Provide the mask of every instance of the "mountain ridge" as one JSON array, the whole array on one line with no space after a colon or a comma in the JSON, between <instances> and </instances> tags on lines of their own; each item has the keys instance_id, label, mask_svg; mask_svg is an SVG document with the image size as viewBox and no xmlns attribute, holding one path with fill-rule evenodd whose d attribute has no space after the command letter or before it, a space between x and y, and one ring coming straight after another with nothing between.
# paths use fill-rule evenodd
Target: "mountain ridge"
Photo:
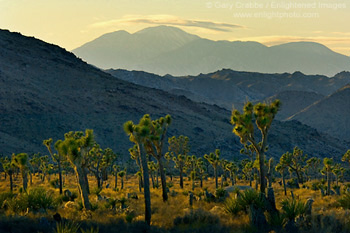
<instances>
[{"instance_id":1,"label":"mountain ridge","mask_svg":"<svg viewBox=\"0 0 350 233\"><path fill-rule=\"evenodd\" d=\"M191 152L199 156L219 148L224 158L241 158L239 151L242 146L237 138L232 132L232 126L229 122L230 112L217 106L194 102L183 96L178 96L159 90L148 88L118 79L95 68L78 59L72 54L56 46L50 45L36 39L27 37L7 31L0 30L0 103L0 154L8 155L14 153L24 152L31 153L48 153L41 141L51 137L55 140L62 139L65 132L94 128L96 139L102 148L111 147L115 152L119 152L125 159L129 157L128 150L132 145L122 128L123 123L129 120L138 121L143 114L150 113L153 119L170 113L173 118L173 122L169 129L169 136L182 134L190 137ZM305 153L326 156L331 153L340 157L347 150L346 142L339 140L296 121L292 121L284 123L275 120L271 129L269 148L269 155L276 157L296 146L304 149Z\"/></svg>"},{"instance_id":2,"label":"mountain ridge","mask_svg":"<svg viewBox=\"0 0 350 233\"><path fill-rule=\"evenodd\" d=\"M155 27L150 27L129 35L126 39L122 40L121 38L115 39L115 43L105 43L98 38L79 47L73 50L73 53L87 61L87 62L103 69L115 69L140 70L161 75L170 74L174 76L195 75L202 73L208 73L225 68L244 71L270 73L277 73L301 71L306 74L321 74L329 76L333 76L342 71L350 71L350 57L335 52L320 43L303 41L299 42L292 42L268 47L258 42L246 41L227 41L223 40L215 41L203 38L197 36L186 32L178 28L169 26L159 26ZM111 37L110 41L114 41Z\"/></svg>"}]
</instances>

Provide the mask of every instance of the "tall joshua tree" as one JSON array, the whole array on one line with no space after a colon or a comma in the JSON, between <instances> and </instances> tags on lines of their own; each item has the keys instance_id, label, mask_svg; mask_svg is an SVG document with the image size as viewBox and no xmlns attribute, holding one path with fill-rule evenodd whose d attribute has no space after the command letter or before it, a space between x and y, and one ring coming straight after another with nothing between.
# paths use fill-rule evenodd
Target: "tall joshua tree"
<instances>
[{"instance_id":1,"label":"tall joshua tree","mask_svg":"<svg viewBox=\"0 0 350 233\"><path fill-rule=\"evenodd\" d=\"M218 169L220 162L220 150L216 148L215 153L205 154L204 157L212 166L214 171L215 181L216 188L218 188Z\"/></svg>"},{"instance_id":2,"label":"tall joshua tree","mask_svg":"<svg viewBox=\"0 0 350 233\"><path fill-rule=\"evenodd\" d=\"M13 154L12 159L13 164L20 169L21 175L22 176L23 190L26 191L28 186L28 181L29 163L28 154L24 153L20 153L16 155Z\"/></svg>"},{"instance_id":3,"label":"tall joshua tree","mask_svg":"<svg viewBox=\"0 0 350 233\"><path fill-rule=\"evenodd\" d=\"M232 111L231 119L231 123L233 126L233 133L240 137L240 141L244 146L248 143L253 146L259 161L260 179L260 191L264 193L266 188L265 176L264 155L267 148L267 139L268 133L274 118L278 111L280 107L280 101L276 99L273 103L269 104L263 103L259 103L254 105L250 102L246 103L243 110L243 113L240 113L237 109ZM253 120L255 119L255 123L261 133L261 139L259 143L255 138Z\"/></svg>"},{"instance_id":4,"label":"tall joshua tree","mask_svg":"<svg viewBox=\"0 0 350 233\"><path fill-rule=\"evenodd\" d=\"M55 144L60 154L64 155L71 164L72 165L76 175L78 183L78 187L81 197L83 206L86 210L90 210L91 208L88 195L89 193L88 182L84 165L87 157L95 142L94 139L93 130L87 129L84 133L79 131L74 133L72 132L65 134L65 141L59 141Z\"/></svg>"},{"instance_id":5,"label":"tall joshua tree","mask_svg":"<svg viewBox=\"0 0 350 233\"><path fill-rule=\"evenodd\" d=\"M163 151L164 147L164 143L166 142L166 135L168 128L171 123L172 119L170 115L166 115L165 117L160 117L159 119L151 121L151 118L148 116L151 123L149 126L150 131L148 136L145 139L145 148L148 154L152 155L157 161L158 162L161 179L162 189L162 195L163 201L167 201L168 199L166 187L166 180L165 171L163 163L163 159L164 155Z\"/></svg>"},{"instance_id":6,"label":"tall joshua tree","mask_svg":"<svg viewBox=\"0 0 350 233\"><path fill-rule=\"evenodd\" d=\"M137 151L139 154L141 160L141 164L143 175L145 206L145 221L149 226L151 222L151 202L149 182L149 175L147 162L145 145L147 138L150 134L150 126L152 122L148 114L146 114L140 119L139 124L136 125L131 121L124 123L124 130L129 137L130 141L134 143L137 147Z\"/></svg>"},{"instance_id":7,"label":"tall joshua tree","mask_svg":"<svg viewBox=\"0 0 350 233\"><path fill-rule=\"evenodd\" d=\"M295 172L295 173L297 176L298 183L303 183L303 171L305 166L305 162L307 158L307 156L306 154L304 155L302 150L297 147L295 147L293 151L293 153L287 152L285 154L284 153L280 159L280 163L284 164L283 165L288 167L291 172Z\"/></svg>"},{"instance_id":8,"label":"tall joshua tree","mask_svg":"<svg viewBox=\"0 0 350 233\"><path fill-rule=\"evenodd\" d=\"M189 138L185 136L181 135L178 137L174 136L168 139L169 146L168 151L169 149L169 153L165 156L169 156L170 153L172 157L173 157L173 161L175 162L175 168L179 169L180 179L180 187L183 188L183 175L186 164L187 153L188 154L190 150L189 142Z\"/></svg>"},{"instance_id":9,"label":"tall joshua tree","mask_svg":"<svg viewBox=\"0 0 350 233\"><path fill-rule=\"evenodd\" d=\"M13 189L13 174L15 166L14 165L12 161L7 157L4 158L4 157L0 159L0 161L3 167L5 174L6 175L6 173L9 177L10 183L10 190L12 193ZM6 180L6 176L5 177Z\"/></svg>"},{"instance_id":10,"label":"tall joshua tree","mask_svg":"<svg viewBox=\"0 0 350 233\"><path fill-rule=\"evenodd\" d=\"M321 172L326 174L327 178L327 195L330 195L331 185L331 175L333 171L334 167L334 163L332 158L324 158L323 162L324 166L323 170Z\"/></svg>"},{"instance_id":11,"label":"tall joshua tree","mask_svg":"<svg viewBox=\"0 0 350 233\"><path fill-rule=\"evenodd\" d=\"M48 139L43 141L43 143L47 148L53 160L53 161L57 162L58 167L59 183L59 191L61 195L62 193L63 186L62 179L62 173L61 162L63 159L61 154L60 153L54 154L52 150L52 145L53 139L51 138ZM55 149L57 149L56 147L56 143L55 145Z\"/></svg>"}]
</instances>

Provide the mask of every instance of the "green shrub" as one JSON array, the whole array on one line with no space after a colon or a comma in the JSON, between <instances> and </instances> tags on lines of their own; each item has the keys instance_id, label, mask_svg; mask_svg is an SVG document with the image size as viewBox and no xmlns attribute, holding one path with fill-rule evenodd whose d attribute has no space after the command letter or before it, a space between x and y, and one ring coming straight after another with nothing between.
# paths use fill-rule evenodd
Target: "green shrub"
<instances>
[{"instance_id":1,"label":"green shrub","mask_svg":"<svg viewBox=\"0 0 350 233\"><path fill-rule=\"evenodd\" d=\"M216 188L215 195L215 196L218 201L224 201L225 199L228 195L227 191L226 190L222 188L218 188L217 190Z\"/></svg>"},{"instance_id":2,"label":"green shrub","mask_svg":"<svg viewBox=\"0 0 350 233\"><path fill-rule=\"evenodd\" d=\"M58 189L59 187L59 179L55 179L50 181L50 186L53 188Z\"/></svg>"},{"instance_id":3,"label":"green shrub","mask_svg":"<svg viewBox=\"0 0 350 233\"><path fill-rule=\"evenodd\" d=\"M347 193L343 194L341 198L338 201L339 205L345 209L350 209L350 193Z\"/></svg>"},{"instance_id":4,"label":"green shrub","mask_svg":"<svg viewBox=\"0 0 350 233\"><path fill-rule=\"evenodd\" d=\"M174 224L175 226L184 225L193 225L202 226L219 224L220 223L219 218L218 216L214 215L211 213L201 209L194 209L196 210L191 210L182 217L176 217L174 220Z\"/></svg>"},{"instance_id":5,"label":"green shrub","mask_svg":"<svg viewBox=\"0 0 350 233\"><path fill-rule=\"evenodd\" d=\"M56 224L56 229L54 229L54 233L77 233L80 227L80 224L69 221L65 221L67 222L61 222Z\"/></svg>"},{"instance_id":6,"label":"green shrub","mask_svg":"<svg viewBox=\"0 0 350 233\"><path fill-rule=\"evenodd\" d=\"M57 208L57 203L54 199L52 193L48 192L43 188L35 188L28 190L28 192L22 193L17 196L9 201L8 204L10 210L15 213L21 213L25 212L29 209L31 211L37 211L41 209L47 210L48 209L53 209Z\"/></svg>"},{"instance_id":7,"label":"green shrub","mask_svg":"<svg viewBox=\"0 0 350 233\"><path fill-rule=\"evenodd\" d=\"M92 227L89 229L85 230L81 229L81 232L84 233L99 233L99 228L98 227L96 228Z\"/></svg>"},{"instance_id":8,"label":"green shrub","mask_svg":"<svg viewBox=\"0 0 350 233\"><path fill-rule=\"evenodd\" d=\"M238 202L242 209L246 209L247 207L252 205L256 208L263 209L265 208L265 199L263 195L264 194L259 193L256 191L252 189L248 189L243 192L241 192L238 198L237 197Z\"/></svg>"},{"instance_id":9,"label":"green shrub","mask_svg":"<svg viewBox=\"0 0 350 233\"><path fill-rule=\"evenodd\" d=\"M230 198L226 200L224 204L224 208L225 212L234 216L235 216L240 212L242 211L242 208L237 199L238 198Z\"/></svg>"},{"instance_id":10,"label":"green shrub","mask_svg":"<svg viewBox=\"0 0 350 233\"><path fill-rule=\"evenodd\" d=\"M3 206L5 201L7 202L12 199L15 195L13 193L9 192L4 192L6 193L1 193L0 196L0 208L1 208L5 207Z\"/></svg>"},{"instance_id":11,"label":"green shrub","mask_svg":"<svg viewBox=\"0 0 350 233\"><path fill-rule=\"evenodd\" d=\"M291 198L287 198L281 202L282 206L283 214L284 217L290 220L294 220L297 217L301 215L304 215L306 210L306 204L300 200Z\"/></svg>"}]
</instances>

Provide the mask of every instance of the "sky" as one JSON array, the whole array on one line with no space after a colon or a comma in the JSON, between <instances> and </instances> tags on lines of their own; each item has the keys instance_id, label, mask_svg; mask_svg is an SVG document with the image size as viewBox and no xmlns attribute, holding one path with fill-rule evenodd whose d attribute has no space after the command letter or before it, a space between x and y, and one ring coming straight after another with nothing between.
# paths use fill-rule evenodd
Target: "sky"
<instances>
[{"instance_id":1,"label":"sky","mask_svg":"<svg viewBox=\"0 0 350 233\"><path fill-rule=\"evenodd\" d=\"M195 34L201 37L214 40L245 41L256 41L269 46L296 41L311 41L321 43L339 53L350 56L350 0L215 0L0 0L0 28L18 32L28 36L33 36L50 43L56 44L68 50L72 50L106 33L121 30L125 30L132 33L147 27L162 25L169 25L178 27L189 33Z\"/></svg>"}]
</instances>

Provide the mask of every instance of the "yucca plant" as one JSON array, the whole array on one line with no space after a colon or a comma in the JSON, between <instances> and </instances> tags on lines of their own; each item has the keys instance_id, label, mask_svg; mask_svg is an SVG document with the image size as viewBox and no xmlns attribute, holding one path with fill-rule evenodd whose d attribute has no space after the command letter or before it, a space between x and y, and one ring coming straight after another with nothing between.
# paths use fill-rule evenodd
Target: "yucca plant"
<instances>
[{"instance_id":1,"label":"yucca plant","mask_svg":"<svg viewBox=\"0 0 350 233\"><path fill-rule=\"evenodd\" d=\"M242 207L237 199L238 198L230 198L226 200L224 204L224 208L225 212L231 215L235 216L240 212L243 210Z\"/></svg>"},{"instance_id":2,"label":"yucca plant","mask_svg":"<svg viewBox=\"0 0 350 233\"><path fill-rule=\"evenodd\" d=\"M288 198L284 200L283 200L281 204L282 204L282 208L284 217L291 221L294 221L296 217L301 216L299 215L304 215L306 210L306 206L305 203L300 200L293 198Z\"/></svg>"},{"instance_id":3,"label":"yucca plant","mask_svg":"<svg viewBox=\"0 0 350 233\"><path fill-rule=\"evenodd\" d=\"M80 224L69 221L64 221L66 222L60 222L56 224L56 229L54 229L54 233L77 233L80 227Z\"/></svg>"},{"instance_id":4,"label":"yucca plant","mask_svg":"<svg viewBox=\"0 0 350 233\"><path fill-rule=\"evenodd\" d=\"M87 230L81 229L81 232L83 233L99 233L99 229L97 226L96 228L92 227L89 229L85 229Z\"/></svg>"}]
</instances>

